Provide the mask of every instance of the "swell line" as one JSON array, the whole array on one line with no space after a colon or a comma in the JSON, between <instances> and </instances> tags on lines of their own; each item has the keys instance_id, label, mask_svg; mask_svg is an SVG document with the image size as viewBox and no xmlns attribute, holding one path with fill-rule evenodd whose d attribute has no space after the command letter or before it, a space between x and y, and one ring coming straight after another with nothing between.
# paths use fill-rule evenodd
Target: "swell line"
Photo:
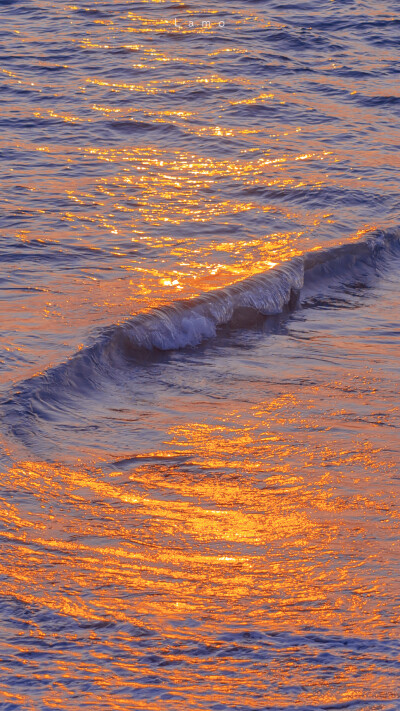
<instances>
[{"instance_id":1,"label":"swell line","mask_svg":"<svg viewBox=\"0 0 400 711\"><path fill-rule=\"evenodd\" d=\"M54 414L73 409L82 399L101 395L104 383L113 379L119 370L151 360L152 354L197 346L204 341L215 337L221 327L237 329L247 327L260 318L264 319L295 310L311 299L325 296L332 286L347 283L370 283L393 258L400 256L400 228L389 231L376 231L359 241L306 253L258 274L226 287L207 292L195 298L178 301L135 316L121 324L113 325L104 330L93 344L72 355L69 360L39 375L24 381L2 404L4 424L11 435L24 438L28 430L32 433L38 421L52 420Z\"/></svg>"}]
</instances>

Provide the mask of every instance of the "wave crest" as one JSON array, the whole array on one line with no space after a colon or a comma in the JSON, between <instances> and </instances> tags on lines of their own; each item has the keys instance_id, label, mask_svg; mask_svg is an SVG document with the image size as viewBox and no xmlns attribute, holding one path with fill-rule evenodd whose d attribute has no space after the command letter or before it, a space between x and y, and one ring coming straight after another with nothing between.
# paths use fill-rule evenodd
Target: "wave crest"
<instances>
[{"instance_id":1,"label":"wave crest","mask_svg":"<svg viewBox=\"0 0 400 711\"><path fill-rule=\"evenodd\" d=\"M75 406L77 398L100 392L106 381L115 378L119 368L136 357L139 363L141 353L148 360L150 351L161 352L199 345L203 340L215 337L220 326L246 327L258 317L263 319L292 310L312 297L324 296L332 286L353 283L361 284L370 283L381 269L400 253L400 228L390 231L372 233L360 241L307 253L229 286L205 293L195 298L179 301L139 314L119 325L114 325L102 332L94 344L75 353L68 361L22 383L3 405L3 411L10 430L15 435L25 438L27 431L33 432L32 419L51 420L64 410Z\"/></svg>"}]
</instances>

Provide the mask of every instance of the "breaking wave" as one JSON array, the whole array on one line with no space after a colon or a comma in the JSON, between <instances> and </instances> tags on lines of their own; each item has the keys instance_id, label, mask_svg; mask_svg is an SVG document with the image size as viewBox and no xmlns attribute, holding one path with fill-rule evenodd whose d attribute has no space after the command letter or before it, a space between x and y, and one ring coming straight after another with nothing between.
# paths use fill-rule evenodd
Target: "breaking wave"
<instances>
[{"instance_id":1,"label":"breaking wave","mask_svg":"<svg viewBox=\"0 0 400 711\"><path fill-rule=\"evenodd\" d=\"M22 383L3 404L10 429L17 436L26 431L26 417L33 427L32 419L51 420L53 412L73 406L77 395L81 398L99 390L104 379L114 379L117 372L130 361L145 362L151 354L196 346L205 340L215 337L220 327L242 328L250 325L260 318L266 319L295 309L325 296L332 287L353 283L369 285L400 251L400 228L391 231L370 233L363 240L326 249L309 252L227 287L210 291L192 299L177 301L138 315L122 323L106 328L94 343L74 354L68 361Z\"/></svg>"}]
</instances>

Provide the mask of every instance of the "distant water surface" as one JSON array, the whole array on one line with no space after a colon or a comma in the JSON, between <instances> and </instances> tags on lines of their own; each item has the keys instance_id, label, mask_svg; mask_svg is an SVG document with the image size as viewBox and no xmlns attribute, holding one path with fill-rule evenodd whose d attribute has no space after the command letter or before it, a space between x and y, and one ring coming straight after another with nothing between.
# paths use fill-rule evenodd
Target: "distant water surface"
<instances>
[{"instance_id":1,"label":"distant water surface","mask_svg":"<svg viewBox=\"0 0 400 711\"><path fill-rule=\"evenodd\" d=\"M209 5L148 0L80 3L0 0L1 35L0 62L0 286L1 486L0 709L38 710L254 711L344 709L376 711L400 710L399 564L400 388L399 20L397 3L353 0L289 3L236 0Z\"/></svg>"}]
</instances>

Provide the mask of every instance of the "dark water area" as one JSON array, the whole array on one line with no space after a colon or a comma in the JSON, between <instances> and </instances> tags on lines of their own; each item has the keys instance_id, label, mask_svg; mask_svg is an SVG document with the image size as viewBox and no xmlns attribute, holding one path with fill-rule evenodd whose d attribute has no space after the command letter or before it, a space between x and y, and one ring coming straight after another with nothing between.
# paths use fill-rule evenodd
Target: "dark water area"
<instances>
[{"instance_id":1,"label":"dark water area","mask_svg":"<svg viewBox=\"0 0 400 711\"><path fill-rule=\"evenodd\" d=\"M357 711L400 710L400 546L400 385L399 4L353 0L292 3L235 0L214 5L151 0L79 3L0 0L0 537L0 710L53 710L240 711L350 709Z\"/></svg>"}]
</instances>

